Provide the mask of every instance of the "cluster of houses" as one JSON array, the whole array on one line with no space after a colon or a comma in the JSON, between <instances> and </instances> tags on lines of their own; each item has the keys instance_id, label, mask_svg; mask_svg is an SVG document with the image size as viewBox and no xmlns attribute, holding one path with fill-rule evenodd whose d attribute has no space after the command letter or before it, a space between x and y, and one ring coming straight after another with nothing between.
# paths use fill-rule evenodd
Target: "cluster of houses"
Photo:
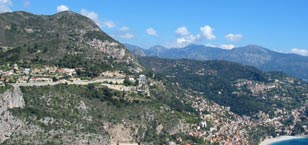
<instances>
[{"instance_id":1,"label":"cluster of houses","mask_svg":"<svg viewBox=\"0 0 308 145\"><path fill-rule=\"evenodd\" d=\"M0 71L0 85L4 85L6 83L17 83L36 82L46 82L53 81L52 77L58 76L62 76L66 75L71 77L76 75L77 74L75 69L69 68L58 68L54 66L45 66L29 68L20 68L16 63L9 68L11 69L1 70Z\"/></svg>"},{"instance_id":2,"label":"cluster of houses","mask_svg":"<svg viewBox=\"0 0 308 145\"><path fill-rule=\"evenodd\" d=\"M190 100L194 109L199 112L200 117L201 121L189 132L190 135L195 137L202 138L205 140L209 140L211 143L228 144L248 144L248 140L249 140L246 127L249 126L250 120L248 118L242 117L230 112L230 107L225 107L209 101L200 96L189 96Z\"/></svg>"},{"instance_id":3,"label":"cluster of houses","mask_svg":"<svg viewBox=\"0 0 308 145\"><path fill-rule=\"evenodd\" d=\"M307 134L308 130L308 126L302 123L307 119L306 115L307 109L307 104L295 109L290 110L286 109L281 109L273 107L273 114L271 115L267 113L262 112L256 113L257 118L251 118L247 116L240 116L230 111L230 107L221 106L213 102L208 101L201 96L190 96L189 99L190 103L192 103L192 107L198 112L202 121L194 126L189 132L190 135L195 137L202 138L208 140L212 143L227 144L249 144L250 137L249 132L253 131L257 131L261 126L273 128L273 130L277 136L282 135L290 135L294 134L297 124L301 124L300 127L302 131L299 135L303 135ZM241 83L243 84L237 84L240 85L247 84L247 81ZM272 137L269 133L267 137ZM273 85L269 85L270 88Z\"/></svg>"},{"instance_id":4,"label":"cluster of houses","mask_svg":"<svg viewBox=\"0 0 308 145\"><path fill-rule=\"evenodd\" d=\"M7 83L29 83L44 82L65 81L69 81L73 82L81 79L77 76L76 69L70 68L58 68L54 66L35 66L31 68L22 68L17 66L19 65L15 64L10 67L6 67L6 70L0 70L0 85L4 86L6 82ZM131 85L126 87L123 80L127 77L123 72L115 71L107 71L102 73L98 79L103 79L108 80L112 82L114 81L117 83L110 84L106 84L109 88L123 91L132 92L136 92L143 95L150 96L149 88L146 76L142 74L137 77L135 76L128 76L128 80ZM65 80L59 79L64 77L62 76L67 76Z\"/></svg>"},{"instance_id":5,"label":"cluster of houses","mask_svg":"<svg viewBox=\"0 0 308 145\"><path fill-rule=\"evenodd\" d=\"M125 85L124 83L125 79L125 75L122 74L116 75L118 73L114 72L112 73L111 73L113 77L108 77L105 75L103 75L106 81L101 84L108 87L108 88L120 91L129 92L135 92L141 95L150 96L150 93L148 84L146 76L142 74L137 78L136 78L133 76L129 76L126 81L130 81L130 85ZM107 73L109 74L111 72L104 72L104 74Z\"/></svg>"}]
</instances>

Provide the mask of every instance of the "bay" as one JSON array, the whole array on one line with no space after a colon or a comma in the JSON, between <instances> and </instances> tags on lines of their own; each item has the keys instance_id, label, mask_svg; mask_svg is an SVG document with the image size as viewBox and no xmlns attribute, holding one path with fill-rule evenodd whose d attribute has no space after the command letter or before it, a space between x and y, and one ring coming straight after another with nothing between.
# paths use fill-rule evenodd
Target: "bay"
<instances>
[{"instance_id":1,"label":"bay","mask_svg":"<svg viewBox=\"0 0 308 145\"><path fill-rule=\"evenodd\" d=\"M282 141L272 143L269 145L308 145L308 138L299 138L297 139L284 140Z\"/></svg>"}]
</instances>

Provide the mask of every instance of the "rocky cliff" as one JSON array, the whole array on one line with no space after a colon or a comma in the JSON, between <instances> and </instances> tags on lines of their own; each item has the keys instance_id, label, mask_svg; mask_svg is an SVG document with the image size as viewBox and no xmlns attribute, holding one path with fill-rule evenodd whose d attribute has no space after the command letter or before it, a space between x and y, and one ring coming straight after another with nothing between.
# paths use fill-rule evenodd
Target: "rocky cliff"
<instances>
[{"instance_id":1,"label":"rocky cliff","mask_svg":"<svg viewBox=\"0 0 308 145\"><path fill-rule=\"evenodd\" d=\"M9 138L10 138L11 134L15 132L24 126L25 126L24 122L21 120L13 116L10 111L7 110L9 109L18 108L22 108L25 106L25 102L23 98L22 94L19 87L13 87L12 89L8 90L1 95L0 102L0 112L1 116L0 121L0 144Z\"/></svg>"}]
</instances>

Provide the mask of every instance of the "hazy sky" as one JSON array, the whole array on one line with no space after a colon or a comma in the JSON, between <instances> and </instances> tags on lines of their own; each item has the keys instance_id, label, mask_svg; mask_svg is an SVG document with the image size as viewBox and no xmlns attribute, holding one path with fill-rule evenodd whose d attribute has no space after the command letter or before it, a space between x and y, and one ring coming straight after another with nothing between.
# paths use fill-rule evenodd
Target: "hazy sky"
<instances>
[{"instance_id":1,"label":"hazy sky","mask_svg":"<svg viewBox=\"0 0 308 145\"><path fill-rule=\"evenodd\" d=\"M169 47L181 47L193 43L220 47L226 49L230 49L236 46L242 46L252 44L260 45L270 49L282 52L295 52L307 55L308 43L308 0L86 0L0 0L0 12L13 11L26 11L38 14L51 15L59 11L70 10L88 16L99 24L103 30L121 42L131 43L146 48L156 45L161 45Z\"/></svg>"}]
</instances>

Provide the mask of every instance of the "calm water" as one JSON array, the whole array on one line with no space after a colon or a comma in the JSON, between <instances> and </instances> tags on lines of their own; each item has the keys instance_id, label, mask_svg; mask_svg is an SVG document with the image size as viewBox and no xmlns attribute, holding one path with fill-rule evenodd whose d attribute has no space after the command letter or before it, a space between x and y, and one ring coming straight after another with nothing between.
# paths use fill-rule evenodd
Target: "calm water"
<instances>
[{"instance_id":1,"label":"calm water","mask_svg":"<svg viewBox=\"0 0 308 145\"><path fill-rule=\"evenodd\" d=\"M308 145L308 138L301 138L299 139L294 139L283 141L270 144L271 145Z\"/></svg>"}]
</instances>

